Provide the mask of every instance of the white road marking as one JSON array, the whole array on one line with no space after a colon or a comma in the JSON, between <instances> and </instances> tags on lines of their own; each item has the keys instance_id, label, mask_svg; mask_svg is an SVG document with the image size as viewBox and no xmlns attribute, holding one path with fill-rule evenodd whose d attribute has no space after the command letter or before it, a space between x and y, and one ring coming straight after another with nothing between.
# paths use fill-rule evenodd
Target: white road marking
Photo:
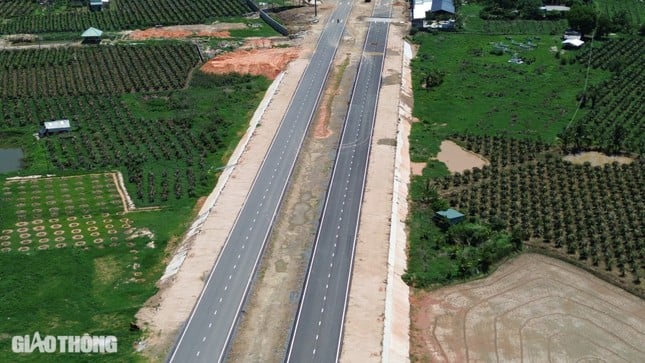
<instances>
[{"instance_id":1,"label":"white road marking","mask_svg":"<svg viewBox=\"0 0 645 363\"><path fill-rule=\"evenodd\" d=\"M213 315L217 315L217 312L219 311L215 310L213 314ZM221 298L220 301L221 303Z\"/></svg>"},{"instance_id":2,"label":"white road marking","mask_svg":"<svg viewBox=\"0 0 645 363\"><path fill-rule=\"evenodd\" d=\"M211 328L212 327L212 323L209 323L208 327Z\"/></svg>"},{"instance_id":3,"label":"white road marking","mask_svg":"<svg viewBox=\"0 0 645 363\"><path fill-rule=\"evenodd\" d=\"M202 340L202 342L205 342L206 338L205 335Z\"/></svg>"},{"instance_id":4,"label":"white road marking","mask_svg":"<svg viewBox=\"0 0 645 363\"><path fill-rule=\"evenodd\" d=\"M227 284L224 289L226 292L228 288Z\"/></svg>"},{"instance_id":5,"label":"white road marking","mask_svg":"<svg viewBox=\"0 0 645 363\"><path fill-rule=\"evenodd\" d=\"M197 351L196 356L199 356L200 355L200 351Z\"/></svg>"}]
</instances>

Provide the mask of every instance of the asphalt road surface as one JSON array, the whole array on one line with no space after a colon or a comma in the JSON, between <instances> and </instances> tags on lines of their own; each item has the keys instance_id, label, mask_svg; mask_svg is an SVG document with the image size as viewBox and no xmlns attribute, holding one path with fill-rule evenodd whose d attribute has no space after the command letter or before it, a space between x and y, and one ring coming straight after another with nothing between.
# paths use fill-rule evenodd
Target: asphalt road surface
<instances>
[{"instance_id":1,"label":"asphalt road surface","mask_svg":"<svg viewBox=\"0 0 645 363\"><path fill-rule=\"evenodd\" d=\"M293 363L310 362L336 362L340 354L344 319L351 277L355 245L367 168L376 109L387 40L389 23L385 21L372 21L369 26L361 60L331 179L298 312L295 320L287 355L284 361ZM390 0L384 0L375 6L372 18L389 18L391 11Z\"/></svg>"},{"instance_id":2,"label":"asphalt road surface","mask_svg":"<svg viewBox=\"0 0 645 363\"><path fill-rule=\"evenodd\" d=\"M204 288L169 357L167 362L220 362L225 359L228 347L267 241L271 227L282 199L305 135L316 108L352 6L352 1L341 0L325 25L312 58L301 79L287 111L275 136L233 228L207 280Z\"/></svg>"}]
</instances>

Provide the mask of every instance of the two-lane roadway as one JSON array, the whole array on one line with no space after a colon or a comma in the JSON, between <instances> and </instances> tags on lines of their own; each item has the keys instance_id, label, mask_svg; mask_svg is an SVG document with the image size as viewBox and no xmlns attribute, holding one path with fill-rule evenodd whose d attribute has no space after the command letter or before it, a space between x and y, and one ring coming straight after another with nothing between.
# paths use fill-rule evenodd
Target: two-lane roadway
<instances>
[{"instance_id":1,"label":"two-lane roadway","mask_svg":"<svg viewBox=\"0 0 645 363\"><path fill-rule=\"evenodd\" d=\"M325 25L309 64L299 82L297 89L268 151L237 219L196 303L168 358L168 362L220 362L224 360L242 308L247 296L285 191L305 135L316 108L343 32L346 21L352 7L352 1L341 0Z\"/></svg>"},{"instance_id":2,"label":"two-lane roadway","mask_svg":"<svg viewBox=\"0 0 645 363\"><path fill-rule=\"evenodd\" d=\"M375 5L366 38L338 151L319 226L299 308L294 325L285 361L295 363L308 362L336 362L340 354L344 320L350 283L357 234L376 109L387 40L391 10L390 0L384 0Z\"/></svg>"}]
</instances>

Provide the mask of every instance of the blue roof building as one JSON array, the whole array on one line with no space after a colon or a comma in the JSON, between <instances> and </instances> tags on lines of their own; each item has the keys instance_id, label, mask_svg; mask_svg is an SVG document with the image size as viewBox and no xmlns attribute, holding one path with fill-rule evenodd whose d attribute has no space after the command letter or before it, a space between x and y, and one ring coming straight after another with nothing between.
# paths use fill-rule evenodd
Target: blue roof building
<instances>
[{"instance_id":1,"label":"blue roof building","mask_svg":"<svg viewBox=\"0 0 645 363\"><path fill-rule=\"evenodd\" d=\"M443 217L447 218L451 225L456 224L464 220L465 219L465 215L454 209L450 208L444 211L440 211L436 212L436 216L439 217Z\"/></svg>"},{"instance_id":2,"label":"blue roof building","mask_svg":"<svg viewBox=\"0 0 645 363\"><path fill-rule=\"evenodd\" d=\"M434 13L437 12L443 12L453 14L455 13L455 9L454 4L452 0L433 0L431 6L430 11Z\"/></svg>"}]
</instances>

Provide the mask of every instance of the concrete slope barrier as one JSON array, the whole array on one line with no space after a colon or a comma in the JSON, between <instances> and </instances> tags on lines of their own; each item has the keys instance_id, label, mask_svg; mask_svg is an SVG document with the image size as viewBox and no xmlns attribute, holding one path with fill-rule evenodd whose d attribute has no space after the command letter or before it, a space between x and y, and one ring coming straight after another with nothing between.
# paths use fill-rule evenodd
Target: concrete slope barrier
<instances>
[{"instance_id":1,"label":"concrete slope barrier","mask_svg":"<svg viewBox=\"0 0 645 363\"><path fill-rule=\"evenodd\" d=\"M250 0L246 0L246 2L254 11L258 11L262 19L275 30L284 36L288 36L289 32L286 27L285 27L270 16L263 10L259 8L259 7L254 1Z\"/></svg>"}]
</instances>

